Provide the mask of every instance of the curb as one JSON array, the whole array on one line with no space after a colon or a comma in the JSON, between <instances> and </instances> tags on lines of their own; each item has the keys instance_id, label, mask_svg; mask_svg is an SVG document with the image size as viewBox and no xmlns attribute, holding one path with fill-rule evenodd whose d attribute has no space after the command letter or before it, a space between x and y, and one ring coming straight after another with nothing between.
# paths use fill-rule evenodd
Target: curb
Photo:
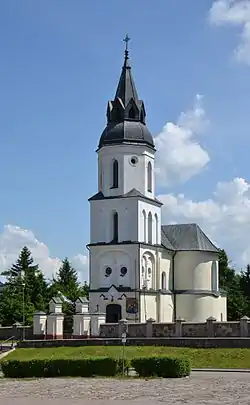
<instances>
[{"instance_id":1,"label":"curb","mask_svg":"<svg viewBox=\"0 0 250 405\"><path fill-rule=\"evenodd\" d=\"M223 372L229 372L246 373L250 373L250 369L226 369L214 368L208 369L198 368L194 368L190 371L193 372L218 372L222 373Z\"/></svg>"}]
</instances>

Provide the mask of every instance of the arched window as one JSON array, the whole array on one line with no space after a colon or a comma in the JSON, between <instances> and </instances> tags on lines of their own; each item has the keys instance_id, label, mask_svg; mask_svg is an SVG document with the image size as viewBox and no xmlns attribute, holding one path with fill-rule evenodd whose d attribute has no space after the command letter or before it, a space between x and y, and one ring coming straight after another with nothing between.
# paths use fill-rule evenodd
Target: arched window
<instances>
[{"instance_id":1,"label":"arched window","mask_svg":"<svg viewBox=\"0 0 250 405\"><path fill-rule=\"evenodd\" d=\"M152 216L151 212L149 212L148 217L148 243L151 244L152 244L152 234L153 232L152 233L153 228L152 230L153 224Z\"/></svg>"},{"instance_id":2,"label":"arched window","mask_svg":"<svg viewBox=\"0 0 250 405\"><path fill-rule=\"evenodd\" d=\"M151 162L149 162L147 168L147 190L148 192L152 192L152 166Z\"/></svg>"},{"instance_id":3,"label":"arched window","mask_svg":"<svg viewBox=\"0 0 250 405\"><path fill-rule=\"evenodd\" d=\"M158 217L156 213L155 216L155 243L157 244L159 243L158 232Z\"/></svg>"},{"instance_id":4,"label":"arched window","mask_svg":"<svg viewBox=\"0 0 250 405\"><path fill-rule=\"evenodd\" d=\"M113 162L113 186L111 187L116 188L118 188L118 181L119 167L118 162L119 161L115 160Z\"/></svg>"},{"instance_id":5,"label":"arched window","mask_svg":"<svg viewBox=\"0 0 250 405\"><path fill-rule=\"evenodd\" d=\"M143 242L146 242L146 235L147 227L146 218L146 214L145 210L142 211L143 221L143 236L142 236L143 238Z\"/></svg>"},{"instance_id":6,"label":"arched window","mask_svg":"<svg viewBox=\"0 0 250 405\"><path fill-rule=\"evenodd\" d=\"M118 214L116 211L113 215L113 242L118 242Z\"/></svg>"},{"instance_id":7,"label":"arched window","mask_svg":"<svg viewBox=\"0 0 250 405\"><path fill-rule=\"evenodd\" d=\"M164 272L162 272L161 279L161 288L162 290L166 290L166 273Z\"/></svg>"},{"instance_id":8,"label":"arched window","mask_svg":"<svg viewBox=\"0 0 250 405\"><path fill-rule=\"evenodd\" d=\"M215 261L212 262L211 273L211 287L212 291L218 291L218 269L217 262Z\"/></svg>"}]
</instances>

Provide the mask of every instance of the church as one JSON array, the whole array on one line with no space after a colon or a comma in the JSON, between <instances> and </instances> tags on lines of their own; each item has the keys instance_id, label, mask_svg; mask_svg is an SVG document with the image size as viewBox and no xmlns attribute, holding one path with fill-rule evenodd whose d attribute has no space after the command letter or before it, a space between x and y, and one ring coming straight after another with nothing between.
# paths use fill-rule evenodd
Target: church
<instances>
[{"instance_id":1,"label":"church","mask_svg":"<svg viewBox=\"0 0 250 405\"><path fill-rule=\"evenodd\" d=\"M124 61L119 81L114 99L107 103L107 124L100 138L97 151L98 159L98 192L89 199L90 207L90 242L87 246L89 251L89 278L90 282L89 305L90 312L106 313L106 323L117 323L121 318L133 322L144 322L151 318L158 322L173 322L177 319L193 322L205 322L207 318L212 317L219 321L227 321L227 298L219 289L218 258L218 249L209 239L197 224L164 225L161 221L162 204L155 195L155 155L156 151L153 137L146 124L146 111L144 103L138 96L130 65L128 47L128 37L125 37L126 46Z\"/></svg>"}]
</instances>

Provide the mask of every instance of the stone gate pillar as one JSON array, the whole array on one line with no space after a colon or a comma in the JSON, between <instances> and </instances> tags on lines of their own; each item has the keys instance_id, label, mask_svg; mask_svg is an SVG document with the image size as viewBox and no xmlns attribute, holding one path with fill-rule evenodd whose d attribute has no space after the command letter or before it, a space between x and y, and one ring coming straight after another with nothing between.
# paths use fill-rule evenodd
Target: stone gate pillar
<instances>
[{"instance_id":1,"label":"stone gate pillar","mask_svg":"<svg viewBox=\"0 0 250 405\"><path fill-rule=\"evenodd\" d=\"M35 339L39 339L40 340L45 338L46 337L47 327L47 315L45 312L39 311L41 312L35 312L33 316L33 334Z\"/></svg>"},{"instance_id":2,"label":"stone gate pillar","mask_svg":"<svg viewBox=\"0 0 250 405\"><path fill-rule=\"evenodd\" d=\"M64 315L62 311L62 301L61 299L56 297L57 298L52 298L52 299L49 304L49 314L47 317L47 339L63 339L63 327Z\"/></svg>"}]
</instances>

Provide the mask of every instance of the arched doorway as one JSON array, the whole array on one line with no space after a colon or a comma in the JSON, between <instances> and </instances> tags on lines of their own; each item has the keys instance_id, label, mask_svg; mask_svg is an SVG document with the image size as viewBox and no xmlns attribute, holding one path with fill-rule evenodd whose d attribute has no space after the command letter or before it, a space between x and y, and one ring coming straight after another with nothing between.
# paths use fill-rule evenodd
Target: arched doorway
<instances>
[{"instance_id":1,"label":"arched doorway","mask_svg":"<svg viewBox=\"0 0 250 405\"><path fill-rule=\"evenodd\" d=\"M121 305L117 304L110 304L106 306L106 323L118 323L118 322L121 318Z\"/></svg>"}]
</instances>

